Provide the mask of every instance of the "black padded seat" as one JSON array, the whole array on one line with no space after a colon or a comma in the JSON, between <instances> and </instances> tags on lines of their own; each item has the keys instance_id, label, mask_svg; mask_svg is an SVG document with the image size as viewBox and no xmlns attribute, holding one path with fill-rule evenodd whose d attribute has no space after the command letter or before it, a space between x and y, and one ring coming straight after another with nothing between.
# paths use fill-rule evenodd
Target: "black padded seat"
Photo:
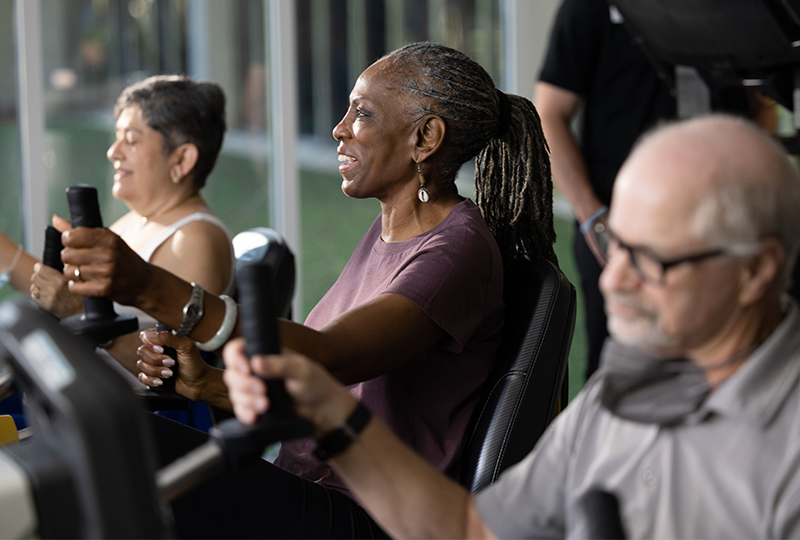
<instances>
[{"instance_id":1,"label":"black padded seat","mask_svg":"<svg viewBox=\"0 0 800 540\"><path fill-rule=\"evenodd\" d=\"M556 265L544 259L519 256L509 264L504 276L505 324L502 333L502 342L495 367L485 386L485 391L473 417L473 427L462 458L460 482L473 493L494 482L505 469L519 461L529 453L548 425L567 403L567 363L575 324L576 308L576 290Z\"/></svg>"}]
</instances>

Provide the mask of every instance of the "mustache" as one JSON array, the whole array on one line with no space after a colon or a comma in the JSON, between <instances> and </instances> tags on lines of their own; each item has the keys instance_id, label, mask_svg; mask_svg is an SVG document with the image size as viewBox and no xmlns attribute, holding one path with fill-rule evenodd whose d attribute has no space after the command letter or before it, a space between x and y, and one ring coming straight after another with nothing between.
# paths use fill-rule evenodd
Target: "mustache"
<instances>
[{"instance_id":1,"label":"mustache","mask_svg":"<svg viewBox=\"0 0 800 540\"><path fill-rule=\"evenodd\" d=\"M648 302L633 294L616 292L606 293L605 298L606 304L614 303L624 308L629 309L651 315L656 313L654 306Z\"/></svg>"}]
</instances>

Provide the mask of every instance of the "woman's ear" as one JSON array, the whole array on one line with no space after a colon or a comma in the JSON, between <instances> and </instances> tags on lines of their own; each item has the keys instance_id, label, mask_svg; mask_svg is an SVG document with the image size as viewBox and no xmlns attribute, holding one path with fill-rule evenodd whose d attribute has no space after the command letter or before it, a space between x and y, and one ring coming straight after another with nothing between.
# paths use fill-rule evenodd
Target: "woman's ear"
<instances>
[{"instance_id":1,"label":"woman's ear","mask_svg":"<svg viewBox=\"0 0 800 540\"><path fill-rule=\"evenodd\" d=\"M444 142L446 130L446 125L443 119L436 115L431 114L422 117L417 121L415 129L413 133L414 157L414 162L423 162L437 152Z\"/></svg>"},{"instance_id":2,"label":"woman's ear","mask_svg":"<svg viewBox=\"0 0 800 540\"><path fill-rule=\"evenodd\" d=\"M181 145L172 152L172 158L173 164L170 171L171 178L184 178L191 172L196 164L199 157L199 151L196 145L192 143L186 143Z\"/></svg>"},{"instance_id":3,"label":"woman's ear","mask_svg":"<svg viewBox=\"0 0 800 540\"><path fill-rule=\"evenodd\" d=\"M741 283L741 289L739 294L740 302L745 305L755 303L769 293L785 264L785 252L783 246L777 238L768 237L761 240L762 252L748 259L741 269L740 277Z\"/></svg>"}]
</instances>

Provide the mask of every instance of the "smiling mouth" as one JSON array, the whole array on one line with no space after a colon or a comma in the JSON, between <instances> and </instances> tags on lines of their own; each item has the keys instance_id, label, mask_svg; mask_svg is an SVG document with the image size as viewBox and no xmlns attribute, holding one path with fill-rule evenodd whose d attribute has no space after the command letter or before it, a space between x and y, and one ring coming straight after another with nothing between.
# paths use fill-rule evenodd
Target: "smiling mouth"
<instances>
[{"instance_id":1,"label":"smiling mouth","mask_svg":"<svg viewBox=\"0 0 800 540\"><path fill-rule=\"evenodd\" d=\"M339 154L338 157L338 161L344 163L349 163L357 161L357 159L353 158L353 157L341 154Z\"/></svg>"}]
</instances>

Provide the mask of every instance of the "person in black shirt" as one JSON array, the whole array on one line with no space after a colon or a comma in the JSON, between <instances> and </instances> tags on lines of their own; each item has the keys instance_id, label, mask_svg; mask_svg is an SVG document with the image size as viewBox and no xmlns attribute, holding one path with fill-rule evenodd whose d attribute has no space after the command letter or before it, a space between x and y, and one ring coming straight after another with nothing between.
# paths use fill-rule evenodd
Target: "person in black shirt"
<instances>
[{"instance_id":1,"label":"person in black shirt","mask_svg":"<svg viewBox=\"0 0 800 540\"><path fill-rule=\"evenodd\" d=\"M619 11L603 0L565 0L559 10L552 31L543 69L535 89L533 101L541 117L544 132L550 148L554 181L571 206L581 234L576 234L573 246L584 298L588 344L587 378L597 369L601 349L607 333L603 299L596 285L602 268L584 236L592 224L603 219L610 202L612 187L616 174L638 136L661 119L675 118L676 102L667 85L660 81L656 72L623 25ZM579 126L580 136L576 138L570 126L583 105Z\"/></svg>"}]
</instances>

